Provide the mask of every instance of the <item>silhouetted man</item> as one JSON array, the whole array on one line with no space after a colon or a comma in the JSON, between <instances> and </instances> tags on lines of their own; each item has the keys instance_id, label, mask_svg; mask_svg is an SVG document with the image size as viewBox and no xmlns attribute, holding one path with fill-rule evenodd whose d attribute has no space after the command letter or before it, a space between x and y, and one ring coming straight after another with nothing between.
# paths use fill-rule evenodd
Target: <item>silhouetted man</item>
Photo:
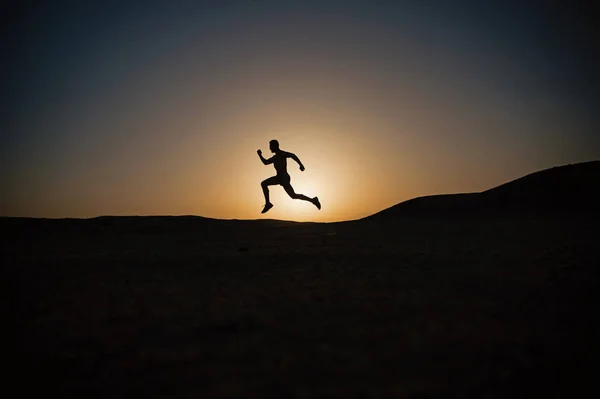
<instances>
[{"instance_id":1,"label":"silhouetted man","mask_svg":"<svg viewBox=\"0 0 600 399\"><path fill-rule=\"evenodd\" d=\"M269 148L275 155L268 159L263 158L260 148L257 152L264 165L273 164L277 172L276 176L271 177L265 180L261 184L265 199L265 205L261 213L265 213L273 207L269 200L269 194L268 185L281 185L292 199L299 199L310 202L320 210L321 209L321 205L317 197L312 198L312 199L302 194L296 194L290 183L291 178L287 171L287 158L290 158L297 162L301 172L306 169L296 155L282 150L279 148L279 144L277 140L271 140L269 143Z\"/></svg>"}]
</instances>

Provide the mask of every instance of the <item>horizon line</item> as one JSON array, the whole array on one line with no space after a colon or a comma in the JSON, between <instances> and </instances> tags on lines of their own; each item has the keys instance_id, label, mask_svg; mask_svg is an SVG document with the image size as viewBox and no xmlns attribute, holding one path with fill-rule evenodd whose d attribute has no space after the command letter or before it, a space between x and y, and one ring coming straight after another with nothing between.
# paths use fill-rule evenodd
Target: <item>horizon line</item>
<instances>
[{"instance_id":1,"label":"horizon line","mask_svg":"<svg viewBox=\"0 0 600 399\"><path fill-rule=\"evenodd\" d=\"M477 192L439 193L419 196L404 200L364 216L353 219L333 221L301 221L282 219L249 219L229 218L229 219L190 214L171 215L167 214L127 215L100 215L88 217L43 217L21 216L10 216L0 215L0 218L48 220L88 220L101 218L154 217L191 217L222 221L272 221L294 223L314 224L319 223L323 224L330 223L338 223L356 221L364 219L406 202L413 201L417 199L437 196L469 194L480 194L485 192L538 173L564 167L600 162L600 160L585 161L565 164L542 169L517 177L491 188Z\"/></svg>"}]
</instances>

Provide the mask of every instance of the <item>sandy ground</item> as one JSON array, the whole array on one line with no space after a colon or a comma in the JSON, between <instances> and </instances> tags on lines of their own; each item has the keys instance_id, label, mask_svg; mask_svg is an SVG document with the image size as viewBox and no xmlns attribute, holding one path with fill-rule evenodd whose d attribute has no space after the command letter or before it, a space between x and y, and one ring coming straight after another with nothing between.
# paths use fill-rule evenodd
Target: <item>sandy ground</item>
<instances>
[{"instance_id":1,"label":"sandy ground","mask_svg":"<svg viewBox=\"0 0 600 399\"><path fill-rule=\"evenodd\" d=\"M0 219L0 226L9 237L3 252L9 326L16 326L16 358L12 368L27 383L17 383L20 394L32 389L76 397L133 398L279 397L284 398L336 397L462 398L561 397L590 397L599 392L597 378L599 348L598 267L600 236L591 216L504 216L464 218L409 218L382 223L300 224L273 222L214 221L197 218L104 218L92 220L40 220Z\"/></svg>"}]
</instances>

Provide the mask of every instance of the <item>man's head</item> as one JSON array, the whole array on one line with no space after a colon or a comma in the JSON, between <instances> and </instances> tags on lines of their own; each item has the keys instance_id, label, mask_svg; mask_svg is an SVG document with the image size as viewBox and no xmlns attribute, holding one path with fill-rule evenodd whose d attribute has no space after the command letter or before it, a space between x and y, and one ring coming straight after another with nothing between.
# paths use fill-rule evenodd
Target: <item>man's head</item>
<instances>
[{"instance_id":1,"label":"man's head","mask_svg":"<svg viewBox=\"0 0 600 399\"><path fill-rule=\"evenodd\" d=\"M275 152L279 151L279 142L276 140L271 140L269 143L269 147L271 151L271 152L275 153Z\"/></svg>"}]
</instances>

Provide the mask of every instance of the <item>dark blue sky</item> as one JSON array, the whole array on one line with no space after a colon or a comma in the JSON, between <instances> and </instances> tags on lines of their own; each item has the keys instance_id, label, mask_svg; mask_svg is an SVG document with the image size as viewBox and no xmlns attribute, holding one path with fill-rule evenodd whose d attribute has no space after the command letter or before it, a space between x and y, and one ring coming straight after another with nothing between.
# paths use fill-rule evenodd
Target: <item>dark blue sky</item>
<instances>
[{"instance_id":1,"label":"dark blue sky","mask_svg":"<svg viewBox=\"0 0 600 399\"><path fill-rule=\"evenodd\" d=\"M17 2L4 6L2 87L2 184L12 196L2 204L1 214L65 215L71 200L81 205L77 215L119 211L118 206L83 205L90 194L77 189L91 179L115 190L118 185L144 181L141 170L149 169L171 182L176 180L171 173L141 160L161 148L164 159L178 159L178 168L199 167L181 153L186 146L220 147L247 139L249 154L256 150L248 137L262 138L258 132L310 125L322 136L333 137L335 128L347 132L335 137L356 141L368 131L378 148L387 148L381 159L391 159L400 151L406 151L407 164L389 162L390 168L421 170L418 181L434 180L416 153L449 171L442 185L393 187L375 207L421 193L482 188L543 167L600 158L598 131L598 46L593 39L598 14L591 2L469 1L142 1L81 1ZM40 204L23 205L19 199L43 194L61 184L68 193L47 209ZM140 212L175 212L168 201L140 208ZM489 171L488 175L454 178L476 168ZM185 209L207 213L214 209L209 206ZM108 162L114 169L111 175L100 171ZM313 137L304 130L294 136ZM209 152L201 158L212 159Z\"/></svg>"}]
</instances>

